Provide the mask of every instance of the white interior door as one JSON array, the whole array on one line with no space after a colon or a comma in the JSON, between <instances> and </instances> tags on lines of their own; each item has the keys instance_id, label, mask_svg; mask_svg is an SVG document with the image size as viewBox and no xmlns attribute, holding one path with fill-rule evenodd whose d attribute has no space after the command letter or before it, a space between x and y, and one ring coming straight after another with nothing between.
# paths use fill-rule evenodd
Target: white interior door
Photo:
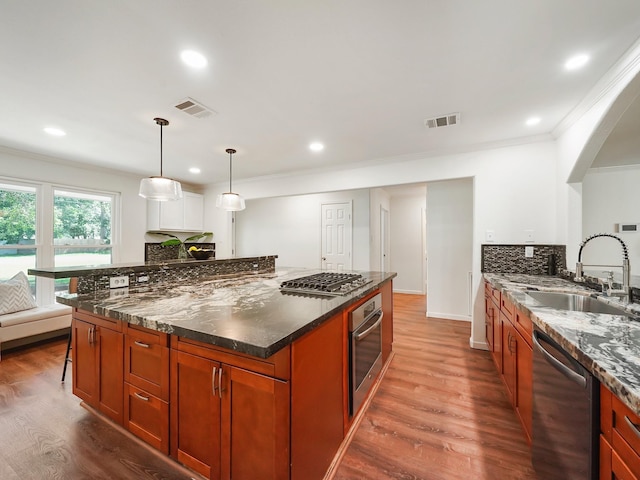
<instances>
[{"instance_id":1,"label":"white interior door","mask_svg":"<svg viewBox=\"0 0 640 480\"><path fill-rule=\"evenodd\" d=\"M381 257L380 264L382 272L386 272L390 271L390 242L389 219L389 211L381 206L380 215L380 249Z\"/></svg>"},{"instance_id":2,"label":"white interior door","mask_svg":"<svg viewBox=\"0 0 640 480\"><path fill-rule=\"evenodd\" d=\"M321 269L340 271L352 269L352 205L349 201L348 203L340 203L322 204L322 208L321 212L322 216L321 225L322 234L321 249Z\"/></svg>"}]
</instances>

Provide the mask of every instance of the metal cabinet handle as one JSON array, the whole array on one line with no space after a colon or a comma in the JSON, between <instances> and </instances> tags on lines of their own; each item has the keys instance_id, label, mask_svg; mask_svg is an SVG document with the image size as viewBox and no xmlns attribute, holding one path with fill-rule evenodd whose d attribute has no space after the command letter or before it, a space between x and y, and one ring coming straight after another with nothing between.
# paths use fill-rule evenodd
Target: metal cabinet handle
<instances>
[{"instance_id":1,"label":"metal cabinet handle","mask_svg":"<svg viewBox=\"0 0 640 480\"><path fill-rule=\"evenodd\" d=\"M631 421L631 420L626 414L624 417L625 421L630 428L637 437L640 438L640 431L637 425Z\"/></svg>"},{"instance_id":2,"label":"metal cabinet handle","mask_svg":"<svg viewBox=\"0 0 640 480\"><path fill-rule=\"evenodd\" d=\"M382 310L380 310L380 316L378 320L370 327L364 331L358 334L354 335L355 340L358 341L365 337L380 325L382 321L384 314Z\"/></svg>"},{"instance_id":3,"label":"metal cabinet handle","mask_svg":"<svg viewBox=\"0 0 640 480\"><path fill-rule=\"evenodd\" d=\"M88 328L87 339L89 345L92 345L92 331L93 327Z\"/></svg>"},{"instance_id":4,"label":"metal cabinet handle","mask_svg":"<svg viewBox=\"0 0 640 480\"><path fill-rule=\"evenodd\" d=\"M139 399L147 402L151 399L148 397L146 397L137 392L134 392L134 395Z\"/></svg>"},{"instance_id":5,"label":"metal cabinet handle","mask_svg":"<svg viewBox=\"0 0 640 480\"><path fill-rule=\"evenodd\" d=\"M218 389L219 397L222 398L222 390L223 392L222 385L222 377L223 371L222 367L219 368L218 381Z\"/></svg>"},{"instance_id":6,"label":"metal cabinet handle","mask_svg":"<svg viewBox=\"0 0 640 480\"><path fill-rule=\"evenodd\" d=\"M135 342L134 340L134 344L143 348L150 348L150 345L136 340Z\"/></svg>"},{"instance_id":7,"label":"metal cabinet handle","mask_svg":"<svg viewBox=\"0 0 640 480\"><path fill-rule=\"evenodd\" d=\"M216 382L216 377L217 367L213 367L212 374L212 392L215 397L216 393L216 387L217 389Z\"/></svg>"}]
</instances>

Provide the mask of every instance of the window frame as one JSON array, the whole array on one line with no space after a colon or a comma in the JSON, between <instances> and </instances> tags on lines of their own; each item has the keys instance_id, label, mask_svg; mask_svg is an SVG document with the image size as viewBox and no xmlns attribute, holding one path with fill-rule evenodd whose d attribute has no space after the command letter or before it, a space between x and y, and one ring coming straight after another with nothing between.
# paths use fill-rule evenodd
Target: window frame
<instances>
[{"instance_id":1,"label":"window frame","mask_svg":"<svg viewBox=\"0 0 640 480\"><path fill-rule=\"evenodd\" d=\"M0 248L36 249L36 268L50 268L55 266L55 251L56 247L54 236L54 206L55 192L60 191L85 195L111 198L111 243L104 245L95 245L96 249L110 248L112 263L118 263L120 255L120 227L121 223L120 212L121 192L108 191L62 184L43 182L0 176L0 184L10 187L14 186L31 188L35 189L36 199L36 212L35 241L34 245L22 245L0 246ZM55 279L36 276L36 303L41 306L55 303ZM79 248L93 248L93 245L78 245Z\"/></svg>"}]
</instances>

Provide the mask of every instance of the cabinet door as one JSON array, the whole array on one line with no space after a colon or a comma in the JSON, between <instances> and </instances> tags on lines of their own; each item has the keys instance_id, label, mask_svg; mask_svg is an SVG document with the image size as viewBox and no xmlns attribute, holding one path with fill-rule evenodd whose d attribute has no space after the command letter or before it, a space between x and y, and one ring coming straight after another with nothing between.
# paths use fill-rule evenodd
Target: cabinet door
<instances>
[{"instance_id":1,"label":"cabinet door","mask_svg":"<svg viewBox=\"0 0 640 480\"><path fill-rule=\"evenodd\" d=\"M170 434L171 455L181 463L210 479L220 479L220 398L217 393L220 366L217 362L183 352L171 350L171 391L170 414L171 421ZM247 443L240 451L247 448L252 443Z\"/></svg>"},{"instance_id":2,"label":"cabinet door","mask_svg":"<svg viewBox=\"0 0 640 480\"><path fill-rule=\"evenodd\" d=\"M123 425L124 398L123 400L124 384L124 374L123 370L124 366L124 341L122 333L110 330L106 328L96 326L96 342L99 377L99 401L98 406L99 410L120 425Z\"/></svg>"},{"instance_id":3,"label":"cabinet door","mask_svg":"<svg viewBox=\"0 0 640 480\"><path fill-rule=\"evenodd\" d=\"M533 376L532 372L533 356L533 352L532 347L527 344L523 337L519 332L515 331L516 345L516 402L517 410L524 428L527 440L531 445L532 433L533 395Z\"/></svg>"},{"instance_id":4,"label":"cabinet door","mask_svg":"<svg viewBox=\"0 0 640 480\"><path fill-rule=\"evenodd\" d=\"M494 351L494 311L493 304L490 297L485 293L485 324L486 338L489 351L492 352Z\"/></svg>"},{"instance_id":5,"label":"cabinet door","mask_svg":"<svg viewBox=\"0 0 640 480\"><path fill-rule=\"evenodd\" d=\"M393 300L392 283L389 282L381 287L380 291L382 294L382 307L384 315L382 325L382 355L383 363L386 363L392 352L393 338Z\"/></svg>"},{"instance_id":6,"label":"cabinet door","mask_svg":"<svg viewBox=\"0 0 640 480\"><path fill-rule=\"evenodd\" d=\"M501 313L500 316L502 320L502 359L503 377L508 393L509 400L515 407L516 367L516 351L517 345L515 336L516 334L515 330L511 323Z\"/></svg>"},{"instance_id":7,"label":"cabinet door","mask_svg":"<svg viewBox=\"0 0 640 480\"><path fill-rule=\"evenodd\" d=\"M238 368L223 365L222 413L222 479L245 480L283 480L289 478L289 433L290 429L289 408L290 389L289 383Z\"/></svg>"},{"instance_id":8,"label":"cabinet door","mask_svg":"<svg viewBox=\"0 0 640 480\"><path fill-rule=\"evenodd\" d=\"M204 205L203 196L201 195L188 192L184 192L184 229L188 231L203 231L204 209Z\"/></svg>"},{"instance_id":9,"label":"cabinet door","mask_svg":"<svg viewBox=\"0 0 640 480\"><path fill-rule=\"evenodd\" d=\"M94 407L98 406L98 375L99 375L96 355L94 335L95 325L75 319L73 319L72 326L72 349L73 389L73 393L88 404Z\"/></svg>"}]
</instances>

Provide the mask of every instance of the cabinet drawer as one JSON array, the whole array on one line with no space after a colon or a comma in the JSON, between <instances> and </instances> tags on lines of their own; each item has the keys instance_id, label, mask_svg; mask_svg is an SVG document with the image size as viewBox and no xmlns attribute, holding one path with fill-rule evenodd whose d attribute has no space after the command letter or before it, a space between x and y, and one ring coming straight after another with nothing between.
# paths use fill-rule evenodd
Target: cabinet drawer
<instances>
[{"instance_id":1,"label":"cabinet drawer","mask_svg":"<svg viewBox=\"0 0 640 480\"><path fill-rule=\"evenodd\" d=\"M500 308L500 309L510 321L513 321L514 315L514 304L510 301L509 301L505 295L501 295Z\"/></svg>"},{"instance_id":2,"label":"cabinet drawer","mask_svg":"<svg viewBox=\"0 0 640 480\"><path fill-rule=\"evenodd\" d=\"M122 322L120 320L114 319L109 318L91 313L87 311L74 308L73 314L73 318L75 318L113 331L122 332L123 330Z\"/></svg>"},{"instance_id":3,"label":"cabinet drawer","mask_svg":"<svg viewBox=\"0 0 640 480\"><path fill-rule=\"evenodd\" d=\"M491 293L492 298L495 300L498 305L500 305L501 299L501 291L498 289L490 285Z\"/></svg>"},{"instance_id":4,"label":"cabinet drawer","mask_svg":"<svg viewBox=\"0 0 640 480\"><path fill-rule=\"evenodd\" d=\"M166 401L169 401L169 348L153 342L152 338L142 332L128 329L128 333L125 337L125 381L150 393Z\"/></svg>"},{"instance_id":5,"label":"cabinet drawer","mask_svg":"<svg viewBox=\"0 0 640 480\"><path fill-rule=\"evenodd\" d=\"M124 426L132 433L163 453L168 455L169 451L169 407L168 402L163 401L157 397L141 389L129 384L125 384L124 395L125 410L124 413Z\"/></svg>"},{"instance_id":6,"label":"cabinet drawer","mask_svg":"<svg viewBox=\"0 0 640 480\"><path fill-rule=\"evenodd\" d=\"M523 312L518 309L514 309L513 321L514 325L518 331L529 345L532 346L532 322L530 318L527 314Z\"/></svg>"},{"instance_id":7,"label":"cabinet drawer","mask_svg":"<svg viewBox=\"0 0 640 480\"><path fill-rule=\"evenodd\" d=\"M613 394L611 403L612 409L612 429L611 436L612 442L611 444L615 454L617 452L622 460L636 477L640 477L640 418L636 415L627 407Z\"/></svg>"},{"instance_id":8,"label":"cabinet drawer","mask_svg":"<svg viewBox=\"0 0 640 480\"><path fill-rule=\"evenodd\" d=\"M125 322L125 333L133 336L146 343L151 343L168 347L169 345L169 336L167 333L161 332L137 325L131 324Z\"/></svg>"}]
</instances>

